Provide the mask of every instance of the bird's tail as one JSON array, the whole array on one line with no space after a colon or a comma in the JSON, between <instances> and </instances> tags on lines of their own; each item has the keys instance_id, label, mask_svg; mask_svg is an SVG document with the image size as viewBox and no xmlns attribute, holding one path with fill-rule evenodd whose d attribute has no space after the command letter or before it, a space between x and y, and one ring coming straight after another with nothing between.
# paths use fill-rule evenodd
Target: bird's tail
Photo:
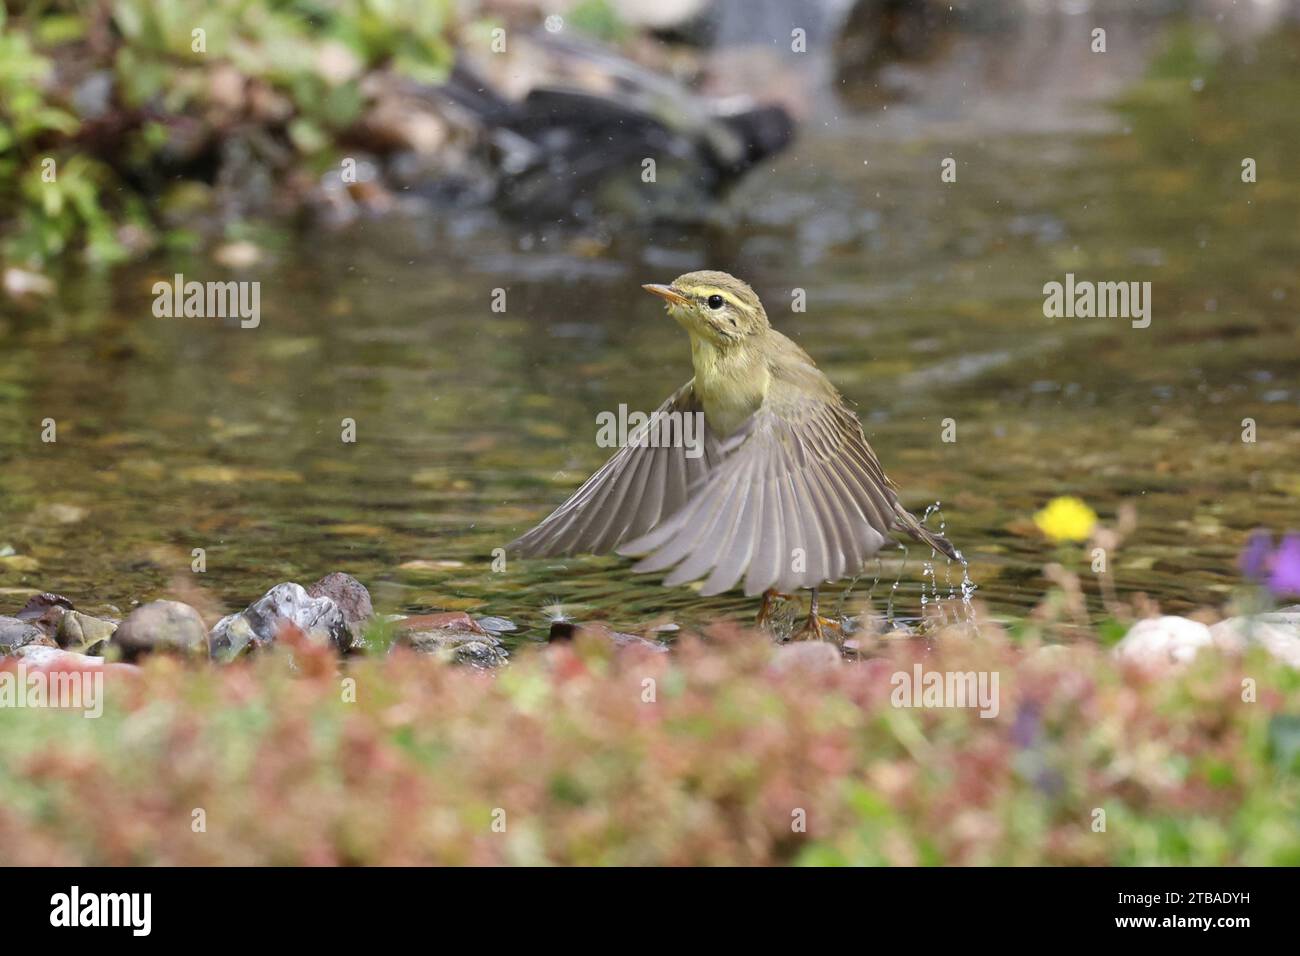
<instances>
[{"instance_id":1,"label":"bird's tail","mask_svg":"<svg viewBox=\"0 0 1300 956\"><path fill-rule=\"evenodd\" d=\"M897 504L895 508L898 518L898 527L915 540L926 544L955 561L961 561L962 557L959 551L944 537L928 529L918 521L915 516L904 508L901 504Z\"/></svg>"}]
</instances>

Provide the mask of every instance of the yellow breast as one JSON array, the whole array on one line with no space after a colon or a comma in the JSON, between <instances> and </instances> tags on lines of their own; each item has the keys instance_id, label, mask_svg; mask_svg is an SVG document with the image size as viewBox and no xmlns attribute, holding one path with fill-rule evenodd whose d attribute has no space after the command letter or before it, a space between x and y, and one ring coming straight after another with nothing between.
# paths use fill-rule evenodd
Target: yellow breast
<instances>
[{"instance_id":1,"label":"yellow breast","mask_svg":"<svg viewBox=\"0 0 1300 956\"><path fill-rule=\"evenodd\" d=\"M696 394L700 397L706 420L713 431L722 438L731 434L762 405L770 382L770 374L765 359L757 349L731 349L724 352L707 340L692 334L691 339Z\"/></svg>"}]
</instances>

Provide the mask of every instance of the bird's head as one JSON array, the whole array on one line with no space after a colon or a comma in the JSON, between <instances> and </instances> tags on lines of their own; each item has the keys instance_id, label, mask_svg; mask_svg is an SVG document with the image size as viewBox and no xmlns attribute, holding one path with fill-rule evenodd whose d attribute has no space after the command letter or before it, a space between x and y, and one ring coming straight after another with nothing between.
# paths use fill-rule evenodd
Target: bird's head
<instances>
[{"instance_id":1,"label":"bird's head","mask_svg":"<svg viewBox=\"0 0 1300 956\"><path fill-rule=\"evenodd\" d=\"M666 300L668 313L694 337L704 340L722 349L742 343L749 337L770 328L762 303L748 284L724 272L714 271L698 271L681 275L669 285L647 284L642 288Z\"/></svg>"}]
</instances>

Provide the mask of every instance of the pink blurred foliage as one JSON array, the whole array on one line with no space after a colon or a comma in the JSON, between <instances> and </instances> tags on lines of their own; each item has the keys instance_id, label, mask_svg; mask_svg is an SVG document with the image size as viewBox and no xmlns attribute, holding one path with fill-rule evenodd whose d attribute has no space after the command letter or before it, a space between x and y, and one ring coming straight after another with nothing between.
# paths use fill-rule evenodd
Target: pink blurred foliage
<instances>
[{"instance_id":1,"label":"pink blurred foliage","mask_svg":"<svg viewBox=\"0 0 1300 956\"><path fill-rule=\"evenodd\" d=\"M1252 836L1298 795L1294 775L1279 779L1262 746L1271 715L1296 710L1300 695L1293 673L1270 661L1206 654L1181 672L1154 675L1124 666L1093 643L1045 649L1017 644L988 624L978 638L944 632L926 640L884 641L867 658L830 668L774 667L774 647L761 635L723 627L681 640L671 656L591 639L521 650L504 670L488 673L448 665L407 650L345 664L289 637L293 649L217 669L152 659L130 679L109 681L107 713L97 721L51 711L0 711L0 864L41 864L450 864L772 865L794 863L1098 864L1142 862L1148 852L1230 863L1294 861L1298 841L1259 845ZM927 670L988 671L1000 674L1000 714L985 720L973 709L906 709L891 705L891 677L919 660ZM1174 830L1180 821L1200 820L1218 836L1186 850ZM1257 702L1243 703L1240 683L1247 670L1261 688ZM1091 814L1100 806L1112 822L1105 834L1090 828ZM206 830L194 832L195 810L203 810ZM800 811L807 830L791 826Z\"/></svg>"}]
</instances>

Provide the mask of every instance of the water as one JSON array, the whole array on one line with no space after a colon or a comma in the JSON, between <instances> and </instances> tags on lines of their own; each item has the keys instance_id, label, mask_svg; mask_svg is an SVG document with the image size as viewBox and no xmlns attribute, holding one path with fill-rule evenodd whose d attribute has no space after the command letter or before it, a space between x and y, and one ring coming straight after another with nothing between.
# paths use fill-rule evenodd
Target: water
<instances>
[{"instance_id":1,"label":"water","mask_svg":"<svg viewBox=\"0 0 1300 956\"><path fill-rule=\"evenodd\" d=\"M1167 20L1112 52L1109 70L1127 85L1035 84L989 75L990 38L961 39L947 57L894 75L913 98L833 96L790 152L747 180L707 229L624 229L607 236L522 232L483 214L372 221L341 235L286 241L263 235L267 260L244 277L262 280L262 325L253 331L207 319L154 319L151 284L179 272L201 279L225 277L206 259L170 258L105 277L63 275L54 300L0 317L0 544L26 559L0 558L0 610L12 611L33 588L59 591L87 609L121 608L199 583L217 604L237 610L273 584L347 569L369 584L382 611L464 608L515 619L525 640L545 633L555 603L571 617L629 627L751 617L758 603L734 594L708 599L631 574L621 559L510 562L503 574L491 571L492 552L556 506L607 454L595 445L596 415L621 403L648 411L691 375L686 339L638 285L709 266L750 279L776 324L806 348L857 407L878 454L916 512L941 499L946 532L969 559L969 577L913 544L906 565L886 550L871 606L915 618L925 603L954 618L971 580L993 614L1021 616L1043 596L1042 565L1058 559L1089 576L1081 546L1052 547L1033 528L1030 516L1055 494L1078 494L1110 524L1123 503L1136 504L1140 526L1109 562L1120 597L1144 591L1172 613L1222 603L1239 581L1234 558L1252 527L1300 528L1300 349L1297 344L1300 191L1295 188L1300 39L1288 33L1206 40L1204 29ZM1117 319L1044 319L1042 286L1065 276L1153 282L1153 324L1144 330ZM964 104L940 109L941 91L972 71ZM958 157L958 183L939 183L940 160ZM1259 183L1240 183L1241 157L1258 160ZM205 548L207 573L191 574L192 549ZM1257 421L1258 442L1242 443L1242 419ZM44 418L57 422L57 443L39 440ZM791 311L793 289L806 290L807 312ZM356 444L340 441L346 418L356 420ZM490 310L496 288L506 289L507 312ZM956 442L941 441L945 419L955 422Z\"/></svg>"}]
</instances>

